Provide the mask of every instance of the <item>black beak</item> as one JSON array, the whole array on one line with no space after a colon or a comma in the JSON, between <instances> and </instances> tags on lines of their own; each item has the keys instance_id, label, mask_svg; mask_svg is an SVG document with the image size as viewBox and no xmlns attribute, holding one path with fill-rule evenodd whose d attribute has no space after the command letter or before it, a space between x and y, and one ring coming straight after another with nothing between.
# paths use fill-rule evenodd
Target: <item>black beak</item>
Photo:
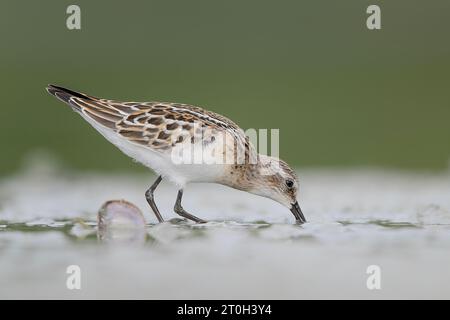
<instances>
[{"instance_id":1,"label":"black beak","mask_svg":"<svg viewBox=\"0 0 450 320\"><path fill-rule=\"evenodd\" d=\"M296 221L298 224L302 224L306 222L306 220L304 216L298 203L299 202L295 202L290 209L296 219Z\"/></svg>"}]
</instances>

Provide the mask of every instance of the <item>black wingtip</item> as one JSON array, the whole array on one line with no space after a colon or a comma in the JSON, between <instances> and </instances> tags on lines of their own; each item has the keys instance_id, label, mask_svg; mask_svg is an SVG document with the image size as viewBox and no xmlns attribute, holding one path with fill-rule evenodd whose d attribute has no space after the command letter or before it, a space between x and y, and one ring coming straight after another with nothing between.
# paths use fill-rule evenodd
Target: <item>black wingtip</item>
<instances>
[{"instance_id":1,"label":"black wingtip","mask_svg":"<svg viewBox=\"0 0 450 320\"><path fill-rule=\"evenodd\" d=\"M71 97L75 97L90 100L93 98L86 95L60 86L49 84L46 89L48 93L49 93L64 102L70 104L70 101L69 101Z\"/></svg>"}]
</instances>

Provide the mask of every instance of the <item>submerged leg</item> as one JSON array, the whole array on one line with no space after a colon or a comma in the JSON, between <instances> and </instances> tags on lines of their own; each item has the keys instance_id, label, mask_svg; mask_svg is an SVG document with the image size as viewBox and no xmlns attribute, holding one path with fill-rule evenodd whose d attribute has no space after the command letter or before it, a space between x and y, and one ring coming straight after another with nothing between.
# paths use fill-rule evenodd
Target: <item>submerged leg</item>
<instances>
[{"instance_id":1,"label":"submerged leg","mask_svg":"<svg viewBox=\"0 0 450 320\"><path fill-rule=\"evenodd\" d=\"M174 211L179 215L187 219L193 220L194 222L201 223L205 223L207 222L203 220L191 214L190 214L184 210L181 204L181 200L183 195L183 191L181 188L178 192L177 199L175 204Z\"/></svg>"},{"instance_id":2,"label":"submerged leg","mask_svg":"<svg viewBox=\"0 0 450 320\"><path fill-rule=\"evenodd\" d=\"M161 215L158 209L154 200L154 196L153 193L159 184L162 180L162 176L159 176L153 184L146 192L145 194L147 201L152 209L157 218L159 222L163 222L164 220Z\"/></svg>"}]
</instances>

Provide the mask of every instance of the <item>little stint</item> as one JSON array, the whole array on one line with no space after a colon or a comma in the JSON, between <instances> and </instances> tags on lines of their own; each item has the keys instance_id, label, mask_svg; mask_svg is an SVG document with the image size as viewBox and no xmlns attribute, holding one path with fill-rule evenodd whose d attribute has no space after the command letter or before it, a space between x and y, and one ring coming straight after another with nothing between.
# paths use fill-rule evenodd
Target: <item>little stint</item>
<instances>
[{"instance_id":1,"label":"little stint","mask_svg":"<svg viewBox=\"0 0 450 320\"><path fill-rule=\"evenodd\" d=\"M179 188L174 210L179 216L201 223L205 221L187 212L181 205L183 190L187 183L196 182L217 183L272 199L290 209L299 225L306 221L297 201L298 179L294 171L283 161L277 158L257 153L241 128L224 116L188 104L159 102L122 102L98 98L54 85L48 85L47 91L68 105L78 113L108 140L130 157L155 171L159 176L145 194L147 200L159 222L164 221L154 200L154 191L165 177Z\"/></svg>"}]
</instances>

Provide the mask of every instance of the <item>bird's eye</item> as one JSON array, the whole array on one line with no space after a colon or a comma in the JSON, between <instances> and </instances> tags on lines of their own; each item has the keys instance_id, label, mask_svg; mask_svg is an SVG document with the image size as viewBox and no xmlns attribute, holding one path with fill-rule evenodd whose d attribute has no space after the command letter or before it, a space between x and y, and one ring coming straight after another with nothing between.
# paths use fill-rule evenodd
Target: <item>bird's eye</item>
<instances>
[{"instance_id":1,"label":"bird's eye","mask_svg":"<svg viewBox=\"0 0 450 320\"><path fill-rule=\"evenodd\" d=\"M294 186L294 182L291 180L286 180L285 183L286 185L289 189L293 187Z\"/></svg>"}]
</instances>

